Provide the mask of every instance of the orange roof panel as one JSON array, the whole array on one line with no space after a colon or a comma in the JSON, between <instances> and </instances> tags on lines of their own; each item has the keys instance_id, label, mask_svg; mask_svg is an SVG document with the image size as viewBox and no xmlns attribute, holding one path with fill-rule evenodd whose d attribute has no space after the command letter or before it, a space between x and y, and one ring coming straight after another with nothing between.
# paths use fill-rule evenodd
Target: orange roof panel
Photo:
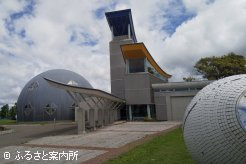
<instances>
[{"instance_id":1,"label":"orange roof panel","mask_svg":"<svg viewBox=\"0 0 246 164\"><path fill-rule=\"evenodd\" d=\"M143 43L135 43L133 44L129 44L121 45L121 49L124 59L135 58L142 58L146 57L149 62L156 70L159 74L167 78L170 78L171 76L171 75L162 70L159 65L158 65L150 54L149 52Z\"/></svg>"}]
</instances>

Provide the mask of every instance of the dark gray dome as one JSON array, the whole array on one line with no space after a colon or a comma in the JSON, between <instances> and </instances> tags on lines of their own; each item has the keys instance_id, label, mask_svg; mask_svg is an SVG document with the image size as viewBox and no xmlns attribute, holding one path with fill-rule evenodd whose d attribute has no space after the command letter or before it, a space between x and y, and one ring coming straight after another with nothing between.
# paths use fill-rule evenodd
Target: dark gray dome
<instances>
[{"instance_id":1,"label":"dark gray dome","mask_svg":"<svg viewBox=\"0 0 246 164\"><path fill-rule=\"evenodd\" d=\"M43 78L44 77L49 79L67 84L75 85L80 87L93 88L88 81L80 75L71 71L67 70L59 69L51 70L42 73L36 76L29 81L25 86L21 92L18 99L17 104L17 121L45 121L52 120L56 117L56 120L70 120L74 119L74 101L70 97L67 92L63 90L55 88L49 85Z\"/></svg>"}]
</instances>

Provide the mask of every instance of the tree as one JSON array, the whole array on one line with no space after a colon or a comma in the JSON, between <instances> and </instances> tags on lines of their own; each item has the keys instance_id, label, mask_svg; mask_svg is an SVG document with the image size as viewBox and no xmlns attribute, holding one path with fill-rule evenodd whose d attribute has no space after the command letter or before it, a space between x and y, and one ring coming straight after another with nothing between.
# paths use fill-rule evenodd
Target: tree
<instances>
[{"instance_id":1,"label":"tree","mask_svg":"<svg viewBox=\"0 0 246 164\"><path fill-rule=\"evenodd\" d=\"M1 112L0 117L3 118L7 118L8 116L9 109L9 105L7 104L1 107Z\"/></svg>"},{"instance_id":2,"label":"tree","mask_svg":"<svg viewBox=\"0 0 246 164\"><path fill-rule=\"evenodd\" d=\"M9 111L9 115L12 120L15 120L16 119L16 115L17 103L15 103L14 106L13 105Z\"/></svg>"},{"instance_id":3,"label":"tree","mask_svg":"<svg viewBox=\"0 0 246 164\"><path fill-rule=\"evenodd\" d=\"M209 80L215 80L229 76L238 74L242 74L246 73L246 61L244 56L240 55L236 55L236 54L232 52L228 54L220 57L214 57L216 56L210 57L202 58L196 63L194 67L197 71L203 75L203 77L208 79Z\"/></svg>"},{"instance_id":4,"label":"tree","mask_svg":"<svg viewBox=\"0 0 246 164\"><path fill-rule=\"evenodd\" d=\"M183 80L187 82L191 82L197 79L193 78L195 77L189 76L187 77L183 77Z\"/></svg>"}]
</instances>

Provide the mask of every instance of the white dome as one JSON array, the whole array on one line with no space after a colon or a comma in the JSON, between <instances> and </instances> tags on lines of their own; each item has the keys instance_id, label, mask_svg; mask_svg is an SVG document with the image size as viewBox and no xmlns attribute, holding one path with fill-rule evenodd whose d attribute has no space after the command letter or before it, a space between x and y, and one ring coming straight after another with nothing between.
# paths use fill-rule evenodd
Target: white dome
<instances>
[{"instance_id":1,"label":"white dome","mask_svg":"<svg viewBox=\"0 0 246 164\"><path fill-rule=\"evenodd\" d=\"M217 81L207 86L198 93L187 107L183 123L183 127L184 139L188 149L194 159L198 163L246 163L246 131L245 127L246 123L246 85L246 74L242 75L238 75L225 78Z\"/></svg>"}]
</instances>

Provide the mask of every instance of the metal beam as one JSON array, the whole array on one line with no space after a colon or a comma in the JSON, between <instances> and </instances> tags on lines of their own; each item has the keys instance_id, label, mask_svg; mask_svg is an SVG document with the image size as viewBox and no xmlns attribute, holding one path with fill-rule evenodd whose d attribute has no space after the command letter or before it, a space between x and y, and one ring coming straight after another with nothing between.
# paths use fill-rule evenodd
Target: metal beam
<instances>
[{"instance_id":1,"label":"metal beam","mask_svg":"<svg viewBox=\"0 0 246 164\"><path fill-rule=\"evenodd\" d=\"M111 100L111 101L122 102L124 103L126 101L122 99L106 92L101 90L96 89L86 88L75 86L69 85L62 83L46 78L44 78L49 84L57 88L63 89L67 91L82 93L83 94L93 96L105 98Z\"/></svg>"}]
</instances>

